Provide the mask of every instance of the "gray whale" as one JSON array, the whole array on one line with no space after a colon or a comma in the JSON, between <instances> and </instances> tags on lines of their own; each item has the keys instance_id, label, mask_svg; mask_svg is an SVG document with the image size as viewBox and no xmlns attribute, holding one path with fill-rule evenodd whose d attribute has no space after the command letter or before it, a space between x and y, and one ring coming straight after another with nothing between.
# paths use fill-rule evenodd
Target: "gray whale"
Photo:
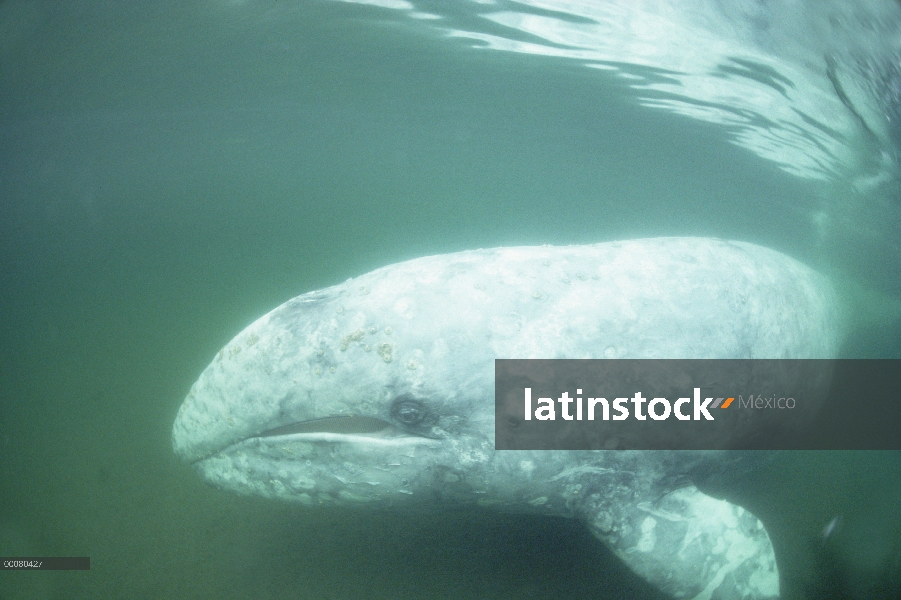
<instances>
[{"instance_id":1,"label":"gray whale","mask_svg":"<svg viewBox=\"0 0 901 600\"><path fill-rule=\"evenodd\" d=\"M256 320L222 349L193 385L175 420L172 439L175 453L215 487L315 506L345 504L432 510L466 503L498 510L578 518L636 572L675 598L773 598L779 595L778 569L767 532L758 519L740 506L703 494L691 481L692 474L735 464L741 454L709 451L494 451L493 359L498 358L830 358L836 355L842 329L836 297L827 279L786 255L752 244L701 238L656 238L567 247L505 247L426 257L384 267L336 286L298 296Z\"/></svg>"}]
</instances>

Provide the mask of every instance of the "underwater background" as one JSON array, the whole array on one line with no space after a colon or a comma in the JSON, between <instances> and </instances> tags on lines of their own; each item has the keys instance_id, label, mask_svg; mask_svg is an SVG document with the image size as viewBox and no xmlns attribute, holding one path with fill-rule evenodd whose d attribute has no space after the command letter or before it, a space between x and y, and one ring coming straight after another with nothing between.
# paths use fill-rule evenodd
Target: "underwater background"
<instances>
[{"instance_id":1,"label":"underwater background","mask_svg":"<svg viewBox=\"0 0 901 600\"><path fill-rule=\"evenodd\" d=\"M901 358L901 12L897 2L445 1L208 0L147 2L0 0L0 556L91 556L90 572L0 572L0 599L81 598L493 598L662 598L661 594L632 575L578 523L475 511L420 514L318 511L215 491L175 458L170 443L172 421L192 383L221 347L252 321L291 297L398 261L431 254L502 245L579 244L650 236L694 235L751 241L784 252L831 276L848 299L849 336L843 356ZM901 452L799 452L782 454L757 472L713 490L755 511L771 533L786 598L896 598L901 584Z\"/></svg>"}]
</instances>

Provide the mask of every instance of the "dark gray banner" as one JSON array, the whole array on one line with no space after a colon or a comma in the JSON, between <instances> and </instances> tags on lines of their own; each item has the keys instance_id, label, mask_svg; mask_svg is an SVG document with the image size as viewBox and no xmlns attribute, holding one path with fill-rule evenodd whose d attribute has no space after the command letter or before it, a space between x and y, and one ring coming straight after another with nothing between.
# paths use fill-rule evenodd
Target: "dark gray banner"
<instances>
[{"instance_id":1,"label":"dark gray banner","mask_svg":"<svg viewBox=\"0 0 901 600\"><path fill-rule=\"evenodd\" d=\"M651 359L578 360L495 360L496 448L528 450L647 449L690 450L901 449L901 399L898 392L901 360L675 360Z\"/></svg>"},{"instance_id":2,"label":"dark gray banner","mask_svg":"<svg viewBox=\"0 0 901 600\"><path fill-rule=\"evenodd\" d=\"M90 570L90 557L0 557L0 567L5 570Z\"/></svg>"}]
</instances>

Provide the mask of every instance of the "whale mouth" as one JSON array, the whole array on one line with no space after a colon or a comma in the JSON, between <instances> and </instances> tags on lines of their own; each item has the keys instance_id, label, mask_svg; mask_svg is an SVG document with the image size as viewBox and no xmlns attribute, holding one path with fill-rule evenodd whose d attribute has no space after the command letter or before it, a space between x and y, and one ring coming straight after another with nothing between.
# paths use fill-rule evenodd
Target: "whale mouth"
<instances>
[{"instance_id":1,"label":"whale mouth","mask_svg":"<svg viewBox=\"0 0 901 600\"><path fill-rule=\"evenodd\" d=\"M300 434L328 434L351 435L362 435L383 433L393 426L388 422L374 417L362 416L335 416L301 421L274 428L261 432L249 437L258 438Z\"/></svg>"},{"instance_id":2,"label":"whale mouth","mask_svg":"<svg viewBox=\"0 0 901 600\"><path fill-rule=\"evenodd\" d=\"M251 451L265 447L279 447L286 443L308 442L313 443L351 444L362 447L403 446L426 444L435 444L438 440L399 429L394 424L378 418L367 416L350 416L346 415L309 419L283 425L246 436L195 458L186 458L187 462L198 465L215 456L228 454L235 451Z\"/></svg>"},{"instance_id":3,"label":"whale mouth","mask_svg":"<svg viewBox=\"0 0 901 600\"><path fill-rule=\"evenodd\" d=\"M283 441L304 442L322 442L382 446L398 446L414 444L435 444L440 442L434 437L406 431L382 419L366 416L334 416L300 421L270 429L247 437L236 445L271 443L279 443Z\"/></svg>"}]
</instances>

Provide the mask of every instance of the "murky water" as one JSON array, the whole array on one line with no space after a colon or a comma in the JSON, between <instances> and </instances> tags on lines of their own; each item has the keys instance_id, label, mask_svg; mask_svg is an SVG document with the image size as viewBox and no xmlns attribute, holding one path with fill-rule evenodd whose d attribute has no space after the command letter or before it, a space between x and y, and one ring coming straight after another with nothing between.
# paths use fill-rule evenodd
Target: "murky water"
<instances>
[{"instance_id":1,"label":"murky water","mask_svg":"<svg viewBox=\"0 0 901 600\"><path fill-rule=\"evenodd\" d=\"M656 597L657 592L632 576L576 523L473 512L424 515L315 511L222 493L205 486L171 453L171 423L190 385L217 352L239 329L288 298L402 259L471 248L519 244L577 244L644 236L697 235L746 240L781 250L827 273L854 298L855 329L843 352L850 357L901 357L901 203L898 184L901 11L895 2L671 3L639 2L311 2L202 0L198 2L67 3L0 1L0 469L0 555L89 555L91 572L0 573L0 598L575 598ZM899 453L791 453L722 491L755 511L772 534L787 597L877 597L879 583L901 555L901 458ZM824 543L822 529L840 516Z\"/></svg>"}]
</instances>

